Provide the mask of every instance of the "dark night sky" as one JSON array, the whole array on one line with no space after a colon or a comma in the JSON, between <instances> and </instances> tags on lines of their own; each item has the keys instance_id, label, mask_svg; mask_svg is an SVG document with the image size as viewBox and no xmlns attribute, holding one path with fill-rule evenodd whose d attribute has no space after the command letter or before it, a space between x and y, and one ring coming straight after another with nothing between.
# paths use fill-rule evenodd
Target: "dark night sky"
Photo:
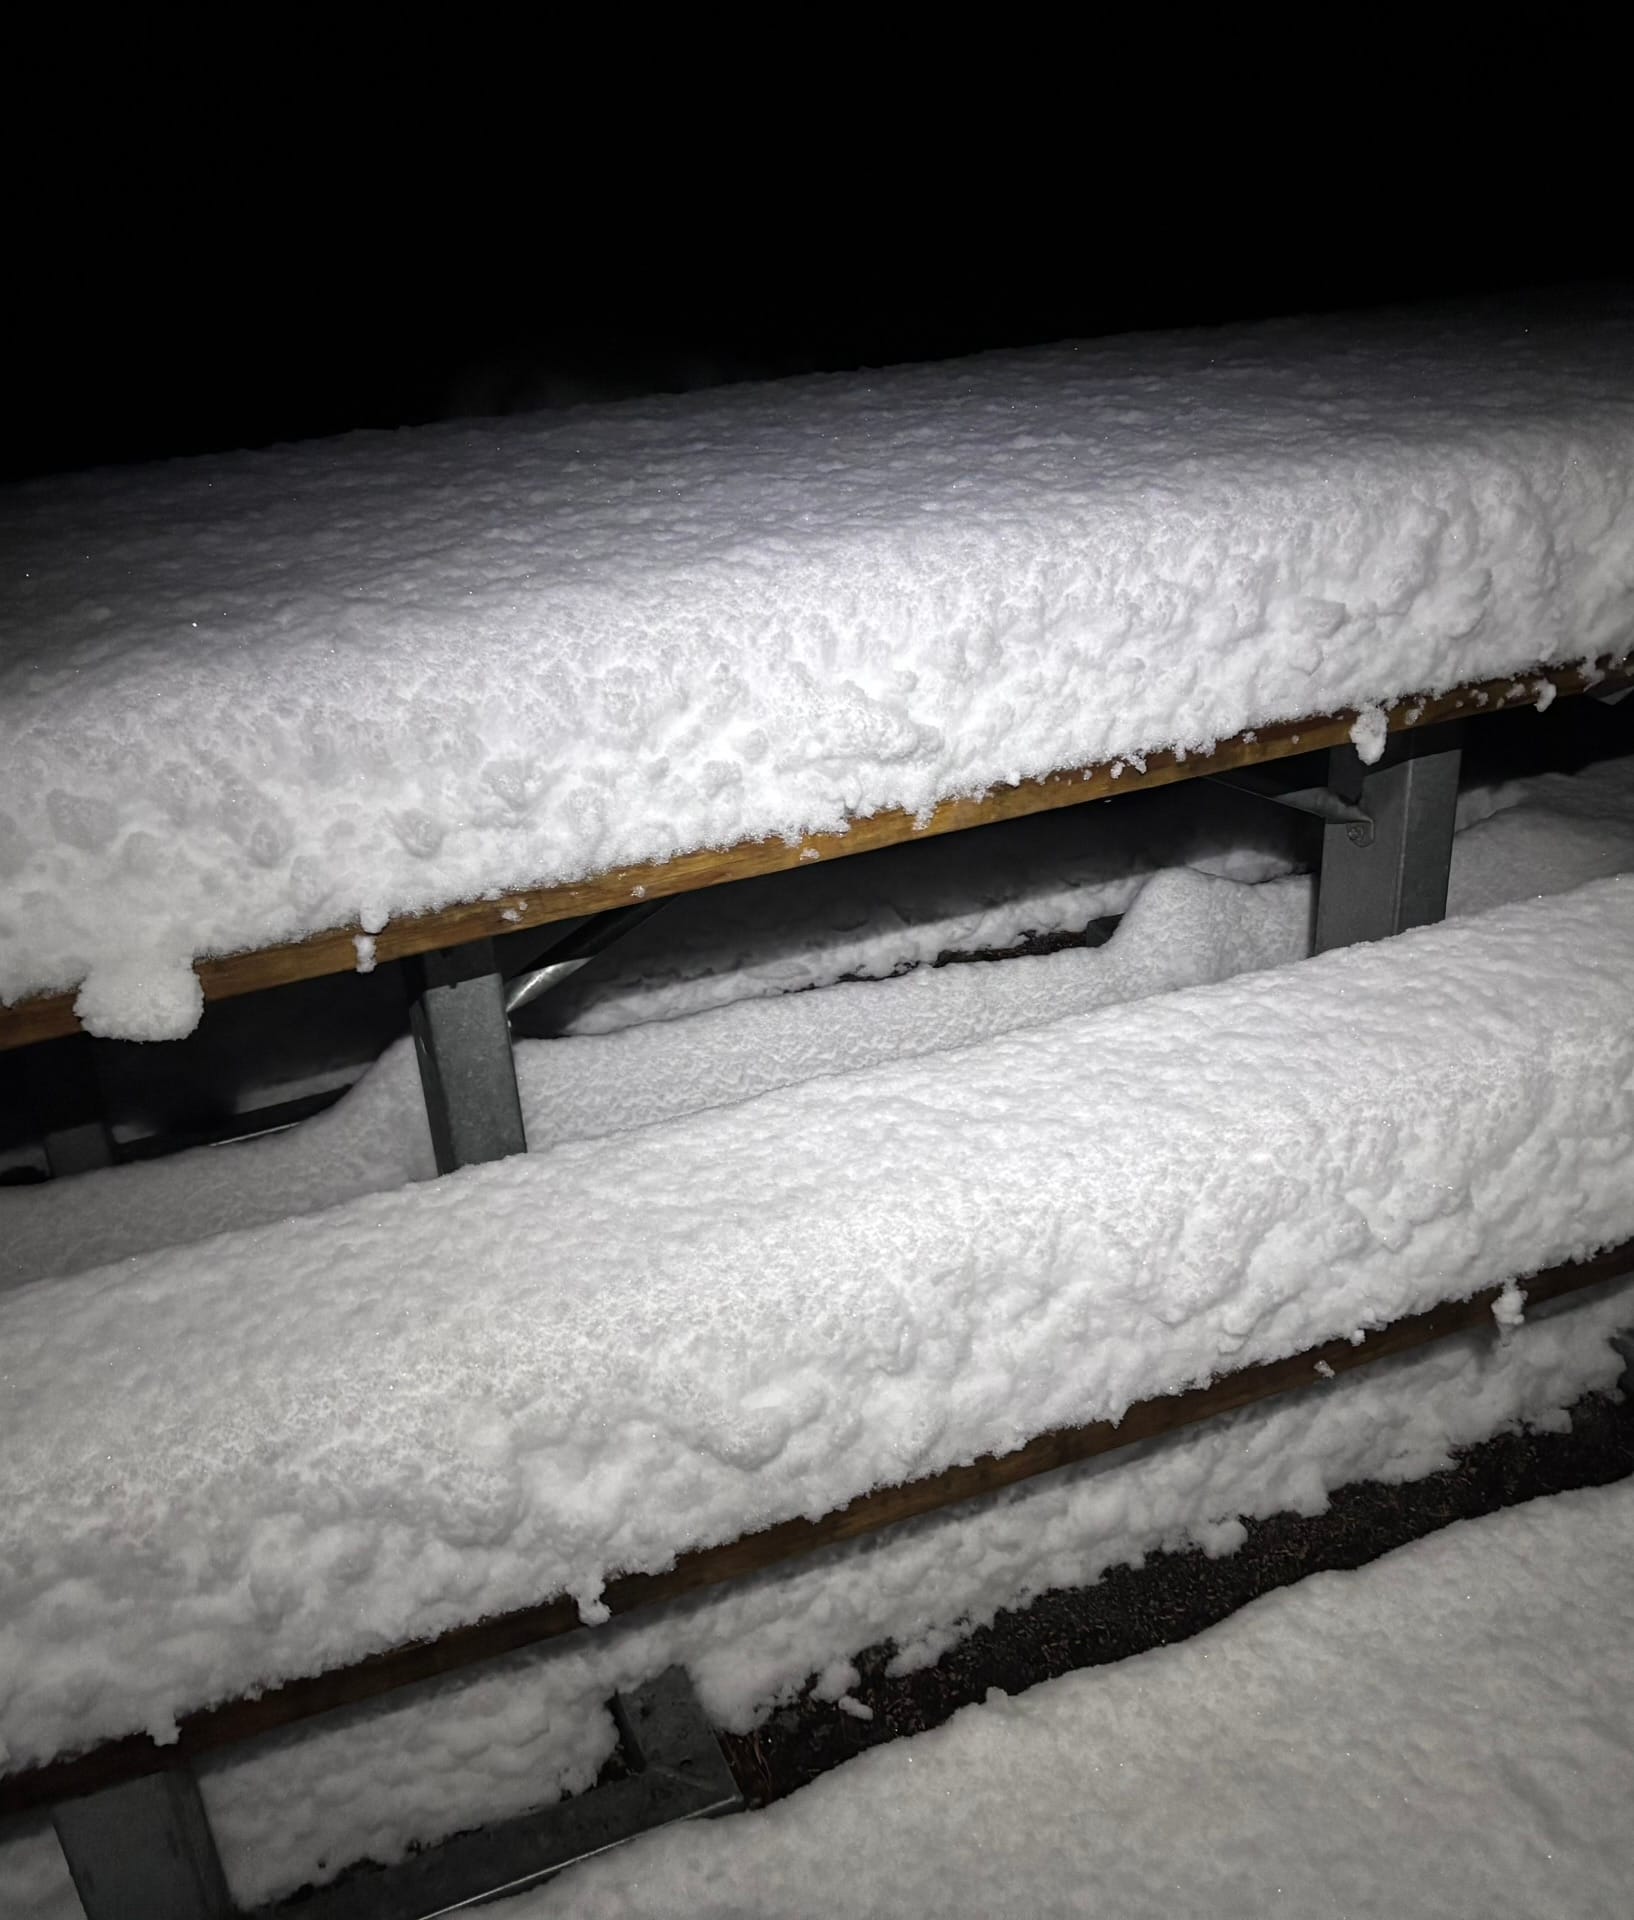
<instances>
[{"instance_id":1,"label":"dark night sky","mask_svg":"<svg viewBox=\"0 0 1634 1920\"><path fill-rule=\"evenodd\" d=\"M1459 235L1395 217L1296 223L1246 218L1242 208L1076 200L1023 222L999 196L967 219L950 199L883 198L862 217L843 198L774 221L696 188L634 214L608 192L567 220L562 193L491 207L350 180L344 189L265 184L254 199L149 176L120 199L58 197L35 225L12 232L11 259L30 295L13 306L0 478L187 453L759 375L876 364L1131 329L1449 296L1623 274L1626 262L1539 222Z\"/></svg>"},{"instance_id":2,"label":"dark night sky","mask_svg":"<svg viewBox=\"0 0 1634 1920\"><path fill-rule=\"evenodd\" d=\"M1595 78L1621 89L1621 70L1580 22L1554 48L1536 22L1406 34L1349 15L1255 37L1235 18L1212 31L1156 15L1143 51L1140 19L1094 20L1085 39L1020 20L909 34L894 65L890 34L794 15L749 33L686 21L667 33L611 18L599 53L553 22L498 35L435 12L414 33L316 34L283 20L175 39L140 22L126 41L65 19L61 49L31 15L15 31L0 149L7 184L0 248L0 478L440 418L579 395L661 389L719 374L839 368L1124 330L1628 276L1633 269L1622 116L1595 112Z\"/></svg>"}]
</instances>

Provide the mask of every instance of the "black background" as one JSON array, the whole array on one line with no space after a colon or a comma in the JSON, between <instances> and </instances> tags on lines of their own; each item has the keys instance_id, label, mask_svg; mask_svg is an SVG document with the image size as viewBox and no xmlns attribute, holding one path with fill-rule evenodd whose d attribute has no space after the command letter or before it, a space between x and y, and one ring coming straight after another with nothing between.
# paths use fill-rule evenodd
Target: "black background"
<instances>
[{"instance_id":1,"label":"black background","mask_svg":"<svg viewBox=\"0 0 1634 1920\"><path fill-rule=\"evenodd\" d=\"M1191 161L1183 183L1108 181L1104 156L1070 180L928 168L793 186L769 168L669 177L661 163L587 173L544 160L520 173L496 162L445 179L423 165L286 169L265 142L202 140L156 161L97 154L95 170L30 162L16 174L6 230L3 478L703 385L726 379L858 367L1120 331L1424 300L1470 301L1499 290L1622 279L1630 263L1627 219L1584 224L1504 203L1500 218L1446 217L1432 169L1408 197L1377 184L1340 189L1291 165L1225 179Z\"/></svg>"}]
</instances>

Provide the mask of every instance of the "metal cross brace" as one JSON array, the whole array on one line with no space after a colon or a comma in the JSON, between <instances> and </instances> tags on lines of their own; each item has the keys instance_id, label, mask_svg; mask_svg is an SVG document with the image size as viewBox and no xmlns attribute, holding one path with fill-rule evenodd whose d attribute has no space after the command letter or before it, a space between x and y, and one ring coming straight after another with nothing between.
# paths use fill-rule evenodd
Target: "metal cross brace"
<instances>
[{"instance_id":1,"label":"metal cross brace","mask_svg":"<svg viewBox=\"0 0 1634 1920\"><path fill-rule=\"evenodd\" d=\"M1212 781L1271 803L1331 823L1348 825L1362 836L1356 844L1369 845L1373 834L1373 820L1364 808L1327 787L1279 788L1273 775L1245 768L1239 771L1207 776Z\"/></svg>"}]
</instances>

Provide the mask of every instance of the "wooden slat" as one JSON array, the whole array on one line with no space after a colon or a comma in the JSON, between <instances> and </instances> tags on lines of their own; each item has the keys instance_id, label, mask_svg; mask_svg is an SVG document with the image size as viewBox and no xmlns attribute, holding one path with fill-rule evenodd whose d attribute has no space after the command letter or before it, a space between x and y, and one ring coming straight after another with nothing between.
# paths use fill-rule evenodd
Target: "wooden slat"
<instances>
[{"instance_id":1,"label":"wooden slat","mask_svg":"<svg viewBox=\"0 0 1634 1920\"><path fill-rule=\"evenodd\" d=\"M858 818L843 833L810 835L797 842L769 839L683 855L671 860L607 870L583 880L496 896L390 921L374 939L377 960L394 959L626 905L636 898L669 896L911 841L1257 764L1346 742L1356 716L1353 709L1240 733L1205 755L1181 756L1167 750L1022 781L975 798L946 800L923 819L897 809ZM1444 694L1403 699L1388 711L1393 732L1534 703L1544 681L1562 696L1634 683L1630 661L1607 657L1595 668L1555 667L1472 685ZM199 960L196 966L206 1000L222 999L355 968L357 925L321 931L297 943ZM73 991L34 997L0 1009L0 1050L77 1032Z\"/></svg>"},{"instance_id":2,"label":"wooden slat","mask_svg":"<svg viewBox=\"0 0 1634 1920\"><path fill-rule=\"evenodd\" d=\"M1462 1302L1450 1302L1369 1334L1358 1344L1342 1339L1287 1359L1242 1369L1197 1389L1136 1404L1121 1420L1052 1431L1003 1456L987 1456L918 1481L865 1494L816 1521L796 1519L724 1544L683 1554L667 1572L623 1576L608 1583L603 1598L613 1615L623 1615L758 1572L911 1518L984 1495L1050 1471L1150 1439L1475 1327L1492 1327L1492 1306L1503 1289L1489 1288ZM190 1714L180 1721L178 1741L162 1748L145 1736L131 1736L28 1771L0 1777L0 1815L19 1813L71 1798L565 1635L580 1627L576 1602L559 1598L366 1658L352 1666ZM1634 1271L1634 1241L1583 1262L1550 1269L1521 1282L1531 1307Z\"/></svg>"}]
</instances>

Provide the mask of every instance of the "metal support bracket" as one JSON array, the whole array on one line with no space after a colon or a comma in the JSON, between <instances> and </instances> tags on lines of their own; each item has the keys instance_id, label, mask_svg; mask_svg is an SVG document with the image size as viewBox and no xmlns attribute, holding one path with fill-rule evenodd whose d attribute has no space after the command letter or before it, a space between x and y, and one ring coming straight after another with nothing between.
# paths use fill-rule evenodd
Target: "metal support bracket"
<instances>
[{"instance_id":1,"label":"metal support bracket","mask_svg":"<svg viewBox=\"0 0 1634 1920\"><path fill-rule=\"evenodd\" d=\"M669 903L667 895L615 909L593 916L547 947L532 966L513 976L506 985L506 1012L515 1015L620 940Z\"/></svg>"},{"instance_id":2,"label":"metal support bracket","mask_svg":"<svg viewBox=\"0 0 1634 1920\"><path fill-rule=\"evenodd\" d=\"M615 1696L612 1705L629 1774L544 1809L449 1839L387 1868L361 1867L328 1887L284 1905L257 1909L253 1920L427 1920L523 1891L575 1864L647 1831L677 1821L739 1810L743 1802L712 1730L701 1711L685 1670L674 1666L632 1694Z\"/></svg>"},{"instance_id":3,"label":"metal support bracket","mask_svg":"<svg viewBox=\"0 0 1634 1920\"><path fill-rule=\"evenodd\" d=\"M1276 784L1275 776L1260 771L1247 769L1206 777L1214 782L1263 800L1333 824L1342 824L1354 828L1360 836L1354 843L1360 846L1371 845L1374 829L1372 817L1364 808L1326 787L1283 789Z\"/></svg>"},{"instance_id":4,"label":"metal support bracket","mask_svg":"<svg viewBox=\"0 0 1634 1920\"><path fill-rule=\"evenodd\" d=\"M1353 746L1335 748L1330 755L1330 785L1341 800L1362 810L1370 826L1331 819L1324 829L1314 947L1318 953L1346 945L1385 938L1444 918L1456 811L1460 758L1456 729L1435 728L1391 736L1380 759L1365 765Z\"/></svg>"},{"instance_id":5,"label":"metal support bracket","mask_svg":"<svg viewBox=\"0 0 1634 1920\"><path fill-rule=\"evenodd\" d=\"M523 1152L526 1144L502 980L490 940L425 954L407 964L412 999L411 1021L438 1169L441 1173Z\"/></svg>"},{"instance_id":6,"label":"metal support bracket","mask_svg":"<svg viewBox=\"0 0 1634 1920\"><path fill-rule=\"evenodd\" d=\"M234 1910L195 1781L189 1769L179 1767L135 1779L84 1798L59 1803L51 1813L59 1842L87 1920L229 1920Z\"/></svg>"}]
</instances>

